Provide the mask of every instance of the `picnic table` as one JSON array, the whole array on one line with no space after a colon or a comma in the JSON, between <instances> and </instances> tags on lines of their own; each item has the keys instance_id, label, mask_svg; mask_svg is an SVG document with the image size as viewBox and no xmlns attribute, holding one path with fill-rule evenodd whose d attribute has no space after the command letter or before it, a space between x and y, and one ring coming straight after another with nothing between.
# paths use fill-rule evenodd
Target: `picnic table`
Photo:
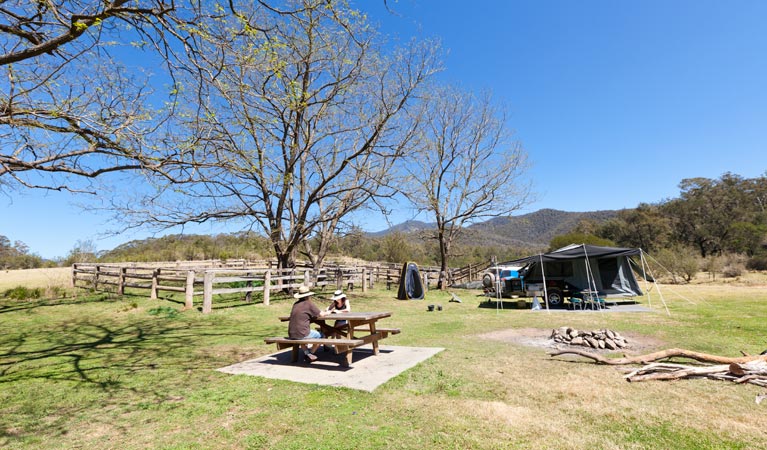
<instances>
[{"instance_id":1,"label":"picnic table","mask_svg":"<svg viewBox=\"0 0 767 450\"><path fill-rule=\"evenodd\" d=\"M352 365L353 349L368 344L372 344L374 356L379 354L379 341L388 337L389 334L398 334L402 330L394 328L383 328L377 326L378 320L390 317L392 312L340 312L318 317L311 322L317 324L324 335L333 337L314 339L265 338L267 344L276 343L279 349L292 347L292 361L297 362L299 354L300 346L304 344L311 345L316 344L333 346L337 354L345 354L345 365ZM334 321L348 321L344 327L333 327ZM289 320L289 316L280 316L279 319L284 322Z\"/></svg>"}]
</instances>

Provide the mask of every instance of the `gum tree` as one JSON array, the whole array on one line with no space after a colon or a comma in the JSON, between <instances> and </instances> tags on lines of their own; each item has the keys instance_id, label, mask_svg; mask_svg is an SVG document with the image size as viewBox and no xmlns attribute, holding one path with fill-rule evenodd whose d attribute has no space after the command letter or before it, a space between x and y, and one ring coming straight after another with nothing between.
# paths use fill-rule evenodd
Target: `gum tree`
<instances>
[{"instance_id":1,"label":"gum tree","mask_svg":"<svg viewBox=\"0 0 767 450\"><path fill-rule=\"evenodd\" d=\"M185 43L187 22L199 13L193 2L184 2L185 8L179 8L173 0L76 0L64 2L17 0L0 1L0 68L4 82L0 84L0 189L35 188L77 191L87 189L87 180L109 173L145 169L162 172L164 165L175 158L174 152L164 153L148 142L154 132L173 111L160 105L168 96L154 91L147 71L123 64L128 59L150 58L169 68L179 57L184 58L194 54Z\"/></svg>"},{"instance_id":2,"label":"gum tree","mask_svg":"<svg viewBox=\"0 0 767 450\"><path fill-rule=\"evenodd\" d=\"M193 105L181 115L168 139L185 154L184 166L170 176L175 179L190 177L189 181L157 184L154 193L123 209L134 226L172 227L209 221L232 222L262 231L270 240L281 267L292 267L299 251L308 250L305 244L310 238L328 239L341 220L379 195L388 195L381 189L389 184L393 165L401 156L415 129L414 116L406 114L415 102L418 91L437 68L434 45L413 43L402 49L385 53L377 36L361 14L342 3L317 0L286 2L286 9L247 2L232 2L236 14L197 24L194 40L201 53L191 77L183 79L180 104Z\"/></svg>"},{"instance_id":3,"label":"gum tree","mask_svg":"<svg viewBox=\"0 0 767 450\"><path fill-rule=\"evenodd\" d=\"M405 189L407 196L417 210L433 217L437 227L432 236L438 242L441 268L439 287L446 288L446 277L454 244L466 226L476 221L507 215L520 207L529 199L529 186L522 180L526 167L526 154L518 143L511 140L503 110L494 104L489 95L478 96L450 87L440 87L433 90L428 102L424 102L423 109L419 111L422 123L416 144L404 167L409 176Z\"/></svg>"}]
</instances>

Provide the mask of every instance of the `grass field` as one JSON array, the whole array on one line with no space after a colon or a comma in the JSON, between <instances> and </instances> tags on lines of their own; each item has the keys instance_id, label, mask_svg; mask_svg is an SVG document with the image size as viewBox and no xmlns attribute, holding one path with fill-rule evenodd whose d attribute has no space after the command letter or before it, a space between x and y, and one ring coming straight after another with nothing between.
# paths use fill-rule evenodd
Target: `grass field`
<instances>
[{"instance_id":1,"label":"grass field","mask_svg":"<svg viewBox=\"0 0 767 450\"><path fill-rule=\"evenodd\" d=\"M584 361L550 358L543 348L483 338L484 333L512 329L550 329L566 325L584 329L609 328L656 343L656 349L679 347L723 355L756 354L767 349L767 291L758 283L704 284L661 288L672 316L667 316L654 289L651 294L652 313L596 313L531 311L488 307L474 293L458 292L464 303L448 303L449 295L432 291L425 301L396 301L392 291L376 290L364 295L355 290L351 297L355 310L390 310L394 314L387 324L404 330L386 341L386 345L441 346L447 350L387 382L372 393L219 373L213 369L274 352L274 347L263 344L263 337L285 335L285 326L276 317L289 312L290 300L274 298L271 305L247 304L235 299L214 302L214 313L205 316L195 310L181 312L182 302L135 297L85 296L55 300L18 301L0 300L0 448L266 448L270 449L449 448L580 448L629 449L652 448L767 448L767 404L756 405L754 399L764 388L705 380L627 383L618 369ZM426 304L443 304L442 312L426 312Z\"/></svg>"},{"instance_id":2,"label":"grass field","mask_svg":"<svg viewBox=\"0 0 767 450\"><path fill-rule=\"evenodd\" d=\"M23 286L29 288L39 288L46 289L54 286L63 287L69 286L71 278L72 269L69 267L60 267L56 268L48 268L17 270L0 270L0 292L19 286Z\"/></svg>"}]
</instances>

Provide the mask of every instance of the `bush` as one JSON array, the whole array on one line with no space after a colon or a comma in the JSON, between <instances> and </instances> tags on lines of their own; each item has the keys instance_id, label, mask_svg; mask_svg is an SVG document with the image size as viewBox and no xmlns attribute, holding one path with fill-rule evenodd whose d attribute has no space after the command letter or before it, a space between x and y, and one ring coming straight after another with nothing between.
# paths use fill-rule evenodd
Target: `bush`
<instances>
[{"instance_id":1,"label":"bush","mask_svg":"<svg viewBox=\"0 0 767 450\"><path fill-rule=\"evenodd\" d=\"M3 297L16 300L37 299L41 298L42 294L42 290L39 288L30 289L26 287L22 286L18 286L4 291Z\"/></svg>"},{"instance_id":2,"label":"bush","mask_svg":"<svg viewBox=\"0 0 767 450\"><path fill-rule=\"evenodd\" d=\"M743 255L735 254L727 254L724 258L724 267L722 270L722 276L729 278L734 278L742 275L745 270L746 259Z\"/></svg>"},{"instance_id":3,"label":"bush","mask_svg":"<svg viewBox=\"0 0 767 450\"><path fill-rule=\"evenodd\" d=\"M762 255L756 256L750 258L746 263L746 267L751 270L767 271L767 255Z\"/></svg>"},{"instance_id":4,"label":"bush","mask_svg":"<svg viewBox=\"0 0 767 450\"><path fill-rule=\"evenodd\" d=\"M50 299L54 299L61 298L65 296L65 289L60 286L48 286L45 290L45 297Z\"/></svg>"},{"instance_id":5,"label":"bush","mask_svg":"<svg viewBox=\"0 0 767 450\"><path fill-rule=\"evenodd\" d=\"M156 307L149 310L148 313L151 315L163 315L169 319L174 319L178 317L179 311L171 307L165 306Z\"/></svg>"},{"instance_id":6,"label":"bush","mask_svg":"<svg viewBox=\"0 0 767 450\"><path fill-rule=\"evenodd\" d=\"M692 248L679 246L676 246L671 248L659 250L655 256L658 263L662 266L658 273L662 273L667 270L671 275L674 283L678 282L677 276L683 278L685 282L690 282L698 273L700 264L696 252Z\"/></svg>"},{"instance_id":7,"label":"bush","mask_svg":"<svg viewBox=\"0 0 767 450\"><path fill-rule=\"evenodd\" d=\"M734 278L742 275L744 268L739 265L730 265L725 267L722 271L722 275L726 278Z\"/></svg>"}]
</instances>

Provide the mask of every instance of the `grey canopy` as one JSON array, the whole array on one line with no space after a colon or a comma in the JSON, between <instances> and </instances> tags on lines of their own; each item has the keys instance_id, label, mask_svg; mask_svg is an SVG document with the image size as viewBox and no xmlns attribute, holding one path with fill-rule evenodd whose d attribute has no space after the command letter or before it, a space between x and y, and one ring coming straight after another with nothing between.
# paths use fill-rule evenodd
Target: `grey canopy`
<instances>
[{"instance_id":1,"label":"grey canopy","mask_svg":"<svg viewBox=\"0 0 767 450\"><path fill-rule=\"evenodd\" d=\"M606 247L583 244L573 244L551 252L506 262L502 265L524 266L523 272L527 280L537 280L545 278L556 278L561 279L580 290L590 290L595 288L601 296L642 296L642 292L632 270L632 265L637 266L629 257L641 254L641 249ZM543 262L543 270L540 269Z\"/></svg>"}]
</instances>

